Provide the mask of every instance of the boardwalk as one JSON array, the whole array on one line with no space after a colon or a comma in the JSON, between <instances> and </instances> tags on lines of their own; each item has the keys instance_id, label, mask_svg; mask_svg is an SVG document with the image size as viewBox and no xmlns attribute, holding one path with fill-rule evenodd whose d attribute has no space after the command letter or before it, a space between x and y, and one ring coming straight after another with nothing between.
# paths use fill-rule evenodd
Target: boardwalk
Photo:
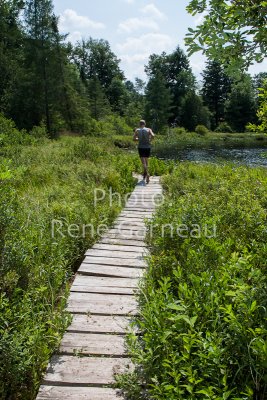
<instances>
[{"instance_id":1,"label":"boardwalk","mask_svg":"<svg viewBox=\"0 0 267 400\"><path fill-rule=\"evenodd\" d=\"M144 241L145 233L145 225L144 218L150 218L155 208L155 196L160 195L162 191L158 177L153 177L148 186L139 182L126 205L112 227L93 248L87 251L84 260L79 269L72 286L68 303L68 310L73 314L73 320L63 338L58 355L52 357L36 400L52 399L57 400L119 400L118 394L115 389L111 388L115 375L131 369L131 363L126 352L124 340L126 331L132 316L138 312L135 294L138 288L138 280L143 275L146 265L145 256L147 252Z\"/></svg>"}]
</instances>

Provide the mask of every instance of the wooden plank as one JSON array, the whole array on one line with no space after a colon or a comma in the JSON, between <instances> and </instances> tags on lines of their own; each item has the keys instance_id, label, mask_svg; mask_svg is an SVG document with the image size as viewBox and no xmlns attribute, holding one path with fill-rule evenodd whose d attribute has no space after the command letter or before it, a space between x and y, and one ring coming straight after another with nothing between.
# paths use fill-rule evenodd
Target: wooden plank
<instances>
[{"instance_id":1,"label":"wooden plank","mask_svg":"<svg viewBox=\"0 0 267 400\"><path fill-rule=\"evenodd\" d=\"M49 385L57 383L57 384L66 385L106 385L114 383L114 374L118 374L130 371L132 369L130 360L126 358L83 357L61 355L57 355L52 357L51 361L48 367L47 373L42 384L47 384Z\"/></svg>"},{"instance_id":2,"label":"wooden plank","mask_svg":"<svg viewBox=\"0 0 267 400\"><path fill-rule=\"evenodd\" d=\"M120 316L91 315L81 314L73 314L71 325L67 329L68 332L75 332L98 333L110 333L125 334L128 329L130 321L131 321L130 317Z\"/></svg>"},{"instance_id":3,"label":"wooden plank","mask_svg":"<svg viewBox=\"0 0 267 400\"><path fill-rule=\"evenodd\" d=\"M108 294L114 294L129 295L133 295L137 293L137 289L131 288L112 287L108 286L104 287L105 286L94 286L96 287L89 286L91 287L85 286L80 286L78 287L73 287L71 291L74 292L89 293Z\"/></svg>"},{"instance_id":4,"label":"wooden plank","mask_svg":"<svg viewBox=\"0 0 267 400\"><path fill-rule=\"evenodd\" d=\"M95 276L119 277L134 278L139 278L143 276L145 269L141 268L123 267L111 266L107 266L92 264L82 264L79 269L79 273L86 275Z\"/></svg>"},{"instance_id":5,"label":"wooden plank","mask_svg":"<svg viewBox=\"0 0 267 400\"><path fill-rule=\"evenodd\" d=\"M86 256L91 257L98 257L117 258L123 259L142 260L144 253L145 252L138 252L140 251L132 252L113 250L93 249L91 249L86 252Z\"/></svg>"},{"instance_id":6,"label":"wooden plank","mask_svg":"<svg viewBox=\"0 0 267 400\"><path fill-rule=\"evenodd\" d=\"M113 244L97 243L91 248L96 249L118 251L137 252L135 251L145 254L148 252L146 248L143 246L119 245Z\"/></svg>"},{"instance_id":7,"label":"wooden plank","mask_svg":"<svg viewBox=\"0 0 267 400\"><path fill-rule=\"evenodd\" d=\"M137 288L138 286L138 279L117 278L107 277L103 277L87 276L79 274L77 274L72 285L71 290L76 286L78 287L81 286L86 286L90 287L99 286L107 287L107 286L111 287L132 288Z\"/></svg>"},{"instance_id":8,"label":"wooden plank","mask_svg":"<svg viewBox=\"0 0 267 400\"><path fill-rule=\"evenodd\" d=\"M75 333L67 332L63 337L59 351L59 352L63 354L76 355L80 354L87 355L98 355L121 356L126 356L125 338L121 335L99 334Z\"/></svg>"},{"instance_id":9,"label":"wooden plank","mask_svg":"<svg viewBox=\"0 0 267 400\"><path fill-rule=\"evenodd\" d=\"M145 268L147 265L146 261L142 259L125 259L113 257L98 256L96 257L90 256L86 256L83 262L83 264L95 264L100 265L119 266L134 267Z\"/></svg>"},{"instance_id":10,"label":"wooden plank","mask_svg":"<svg viewBox=\"0 0 267 400\"><path fill-rule=\"evenodd\" d=\"M151 212L149 215L145 216L143 215L141 216L137 213L121 213L117 219L118 220L126 219L130 221L129 222L133 221L131 220L136 221L134 220L144 222L145 220L146 219L151 218Z\"/></svg>"},{"instance_id":11,"label":"wooden plank","mask_svg":"<svg viewBox=\"0 0 267 400\"><path fill-rule=\"evenodd\" d=\"M145 228L145 223L143 218L137 219L129 218L125 217L123 218L119 218L115 221L115 225L125 226L123 225L130 226L135 226L143 228Z\"/></svg>"},{"instance_id":12,"label":"wooden plank","mask_svg":"<svg viewBox=\"0 0 267 400\"><path fill-rule=\"evenodd\" d=\"M127 295L102 294L88 293L71 292L68 300L67 307L67 311L74 313L83 313L111 315L137 315L137 302L135 296Z\"/></svg>"},{"instance_id":13,"label":"wooden plank","mask_svg":"<svg viewBox=\"0 0 267 400\"><path fill-rule=\"evenodd\" d=\"M107 237L102 237L100 241L98 242L100 246L102 243L103 245L110 244L121 246L132 247L132 248L137 247L137 248L142 247L142 248L146 247L145 242L141 241L143 240L124 239Z\"/></svg>"},{"instance_id":14,"label":"wooden plank","mask_svg":"<svg viewBox=\"0 0 267 400\"><path fill-rule=\"evenodd\" d=\"M106 236L115 237L126 239L144 240L146 235L139 231L134 231L118 229L110 229L106 235ZM111 236L112 235L114 236Z\"/></svg>"},{"instance_id":15,"label":"wooden plank","mask_svg":"<svg viewBox=\"0 0 267 400\"><path fill-rule=\"evenodd\" d=\"M143 226L145 223L145 218L141 217L140 218L138 217L131 217L125 216L123 217L118 217L116 220L116 222L120 222L121 223L126 222L130 224L137 224L137 223Z\"/></svg>"},{"instance_id":16,"label":"wooden plank","mask_svg":"<svg viewBox=\"0 0 267 400\"><path fill-rule=\"evenodd\" d=\"M124 399L118 395L119 391L114 389L109 388L93 387L85 387L63 386L50 386L42 385L40 388L39 393L36 400L115 400Z\"/></svg>"},{"instance_id":17,"label":"wooden plank","mask_svg":"<svg viewBox=\"0 0 267 400\"><path fill-rule=\"evenodd\" d=\"M118 222L120 223L115 222L112 229L123 230L129 230L135 232L146 232L146 226L144 222L142 225L143 226L137 226L133 224L129 224L126 222L122 223Z\"/></svg>"},{"instance_id":18,"label":"wooden plank","mask_svg":"<svg viewBox=\"0 0 267 400\"><path fill-rule=\"evenodd\" d=\"M123 278L96 277L92 276L86 276L77 274L71 288L71 292L97 293L116 294L135 294L138 288L138 280Z\"/></svg>"}]
</instances>

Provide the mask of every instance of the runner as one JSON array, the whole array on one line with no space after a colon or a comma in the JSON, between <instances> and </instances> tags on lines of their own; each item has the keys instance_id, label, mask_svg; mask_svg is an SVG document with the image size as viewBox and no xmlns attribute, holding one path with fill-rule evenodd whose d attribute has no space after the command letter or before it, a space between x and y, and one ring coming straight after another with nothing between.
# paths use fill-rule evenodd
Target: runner
<instances>
[{"instance_id":1,"label":"runner","mask_svg":"<svg viewBox=\"0 0 267 400\"><path fill-rule=\"evenodd\" d=\"M146 183L149 183L149 179L150 177L148 171L148 160L150 156L151 148L151 141L154 137L155 136L152 130L151 129L146 127L146 122L142 119L139 124L140 128L136 129L134 135L134 141L138 141L138 150L141 161L144 169L143 177L144 181L146 178Z\"/></svg>"}]
</instances>

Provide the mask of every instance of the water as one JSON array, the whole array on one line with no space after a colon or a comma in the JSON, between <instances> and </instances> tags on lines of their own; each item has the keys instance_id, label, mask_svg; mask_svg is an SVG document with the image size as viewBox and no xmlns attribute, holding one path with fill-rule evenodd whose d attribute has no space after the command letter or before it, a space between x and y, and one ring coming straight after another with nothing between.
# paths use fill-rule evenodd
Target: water
<instances>
[{"instance_id":1,"label":"water","mask_svg":"<svg viewBox=\"0 0 267 400\"><path fill-rule=\"evenodd\" d=\"M267 148L242 148L244 149L236 148L222 148L194 149L190 148L184 149L175 149L175 147L166 147L161 149L156 150L156 154L159 158L164 159L170 159L180 161L191 161L203 163L207 162L220 163L229 162L233 162L239 164L251 166L262 166L267 167Z\"/></svg>"}]
</instances>

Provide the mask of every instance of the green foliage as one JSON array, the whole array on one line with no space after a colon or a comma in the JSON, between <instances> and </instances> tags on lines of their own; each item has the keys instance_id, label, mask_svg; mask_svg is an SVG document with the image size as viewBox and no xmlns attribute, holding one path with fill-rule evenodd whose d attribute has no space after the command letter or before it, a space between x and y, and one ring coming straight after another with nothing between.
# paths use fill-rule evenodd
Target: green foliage
<instances>
[{"instance_id":1,"label":"green foliage","mask_svg":"<svg viewBox=\"0 0 267 400\"><path fill-rule=\"evenodd\" d=\"M165 132L169 117L171 116L172 95L170 90L167 86L164 76L160 72L156 72L156 74L151 77L147 85L146 92L146 97L145 114L148 125L151 125L153 130L156 132Z\"/></svg>"},{"instance_id":2,"label":"green foliage","mask_svg":"<svg viewBox=\"0 0 267 400\"><path fill-rule=\"evenodd\" d=\"M246 125L250 122L254 122L256 117L256 109L255 94L254 89L252 83L251 77L245 74L240 81L235 81L232 85L231 91L225 104L225 110L226 120L233 130L237 132L244 132Z\"/></svg>"},{"instance_id":3,"label":"green foliage","mask_svg":"<svg viewBox=\"0 0 267 400\"><path fill-rule=\"evenodd\" d=\"M3 146L19 144L30 144L34 142L34 139L24 130L19 131L16 127L14 122L10 119L5 118L2 113L1 115L0 113L0 147Z\"/></svg>"},{"instance_id":4,"label":"green foliage","mask_svg":"<svg viewBox=\"0 0 267 400\"><path fill-rule=\"evenodd\" d=\"M201 91L203 98L204 104L209 107L211 114L212 130L218 125L220 120L224 118L225 114L225 102L229 93L231 88L231 84L230 79L225 72L225 70L222 65L218 62L214 61L208 61L204 70L202 74L203 80L203 86Z\"/></svg>"},{"instance_id":5,"label":"green foliage","mask_svg":"<svg viewBox=\"0 0 267 400\"><path fill-rule=\"evenodd\" d=\"M35 398L40 378L49 358L58 345L61 337L69 321L69 316L63 311L68 285L77 265L84 253L98 238L97 228L101 223L110 225L122 207L117 197L109 205L109 195L94 207L94 189L113 190L123 195L131 191L135 183L131 173L139 166L138 156L133 157L115 148L110 140L98 138L65 137L56 141L50 141L44 138L40 142L35 139L33 145L24 146L18 145L1 147L0 178L0 309L0 398L31 400ZM6 127L5 132L13 136L15 128L12 122L1 119L1 123ZM68 234L68 227L75 223L79 229L77 235L72 236ZM52 220L61 221L62 227L52 235ZM83 225L92 224L95 230L86 229L83 236ZM33 136L28 135L31 141Z\"/></svg>"},{"instance_id":6,"label":"green foliage","mask_svg":"<svg viewBox=\"0 0 267 400\"><path fill-rule=\"evenodd\" d=\"M101 132L104 136L123 135L133 135L133 128L132 128L126 123L124 118L119 116L115 114L111 114L113 115L109 115L103 119L100 123L100 126Z\"/></svg>"},{"instance_id":7,"label":"green foliage","mask_svg":"<svg viewBox=\"0 0 267 400\"><path fill-rule=\"evenodd\" d=\"M221 133L233 133L233 132L232 128L228 125L229 124L225 122L221 122L216 128L214 131L214 132Z\"/></svg>"},{"instance_id":8,"label":"green foliage","mask_svg":"<svg viewBox=\"0 0 267 400\"><path fill-rule=\"evenodd\" d=\"M199 135L204 136L208 134L209 132L208 128L204 125L197 125L195 129L195 132Z\"/></svg>"},{"instance_id":9,"label":"green foliage","mask_svg":"<svg viewBox=\"0 0 267 400\"><path fill-rule=\"evenodd\" d=\"M194 131L198 124L202 124L208 126L210 125L210 113L207 107L203 105L201 97L197 95L194 91L189 91L185 96L182 102L181 111L181 116L180 121L182 126L183 126L190 131Z\"/></svg>"},{"instance_id":10,"label":"green foliage","mask_svg":"<svg viewBox=\"0 0 267 400\"><path fill-rule=\"evenodd\" d=\"M200 50L207 55L209 59L221 61L226 64L230 62L234 69L238 67L245 68L252 64L254 61L258 62L262 61L267 54L267 48L266 1L254 1L249 0L229 2L226 0L219 1L215 0L202 1L204 0L191 0L187 8L188 12L193 15L204 13L203 18L203 22L194 29L190 28L185 40L190 54Z\"/></svg>"},{"instance_id":11,"label":"green foliage","mask_svg":"<svg viewBox=\"0 0 267 400\"><path fill-rule=\"evenodd\" d=\"M245 167L184 164L178 166L171 175L164 177L165 202L158 210L150 226L150 234L147 238L151 251L148 271L143 281L140 296L141 312L134 325L142 335L129 334L130 350L138 366L136 370L135 389L124 381L124 387L136 392L139 383L139 394L133 399L150 398L159 400L214 399L264 400L267 387L266 373L267 353L266 345L267 333L267 305L266 292L267 282L266 215L266 173L264 169L249 169ZM180 226L188 227L179 233L176 228ZM195 224L200 225L200 233L196 229ZM169 227L174 226L173 233ZM165 225L164 235L162 229Z\"/></svg>"},{"instance_id":12,"label":"green foliage","mask_svg":"<svg viewBox=\"0 0 267 400\"><path fill-rule=\"evenodd\" d=\"M193 75L189 65L189 60L182 49L178 46L172 53L168 54L164 52L160 55L152 54L149 59L149 62L145 69L150 79L154 77L155 78L157 74L163 76L165 84L166 84L170 91L172 96L172 107L171 111L173 115L169 118L170 122L180 122L182 102L185 96L188 91L194 91L196 87L195 77Z\"/></svg>"},{"instance_id":13,"label":"green foliage","mask_svg":"<svg viewBox=\"0 0 267 400\"><path fill-rule=\"evenodd\" d=\"M267 80L263 83L264 87L263 88L259 88L259 97L260 101L259 104L260 104L259 108L257 112L257 116L259 120L262 123L259 125L249 123L247 127L250 131L263 133L261 132L263 132L267 133Z\"/></svg>"}]
</instances>

